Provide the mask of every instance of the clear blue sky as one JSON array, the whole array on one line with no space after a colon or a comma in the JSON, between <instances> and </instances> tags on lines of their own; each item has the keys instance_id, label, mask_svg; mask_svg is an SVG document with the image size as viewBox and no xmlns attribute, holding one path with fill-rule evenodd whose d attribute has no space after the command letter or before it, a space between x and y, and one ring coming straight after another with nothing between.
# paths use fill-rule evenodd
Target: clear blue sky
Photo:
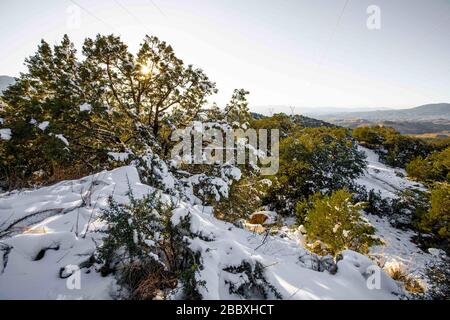
<instances>
[{"instance_id":1,"label":"clear blue sky","mask_svg":"<svg viewBox=\"0 0 450 320\"><path fill-rule=\"evenodd\" d=\"M247 0L75 0L82 8L79 29L70 24L73 3L69 0L0 0L0 73L15 76L24 69L22 60L34 52L41 37L52 43L57 43L66 32L80 49L83 38L100 33L119 33L134 52L145 34L154 34L171 44L181 59L203 69L212 80L216 81L220 92L213 100L224 104L234 88L244 88L250 91L250 102L253 107L264 105L293 105L301 107L411 107L427 103L450 102L450 0L349 0L345 7L347 0L281 0L275 1ZM378 5L381 10L381 30L369 30L366 25L368 5Z\"/></svg>"}]
</instances>

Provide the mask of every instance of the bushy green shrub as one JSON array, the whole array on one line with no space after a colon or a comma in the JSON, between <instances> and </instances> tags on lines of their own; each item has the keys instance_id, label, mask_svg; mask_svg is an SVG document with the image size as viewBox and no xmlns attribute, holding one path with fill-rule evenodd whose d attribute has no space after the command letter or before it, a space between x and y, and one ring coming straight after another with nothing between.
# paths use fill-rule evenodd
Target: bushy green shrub
<instances>
[{"instance_id":1,"label":"bushy green shrub","mask_svg":"<svg viewBox=\"0 0 450 320\"><path fill-rule=\"evenodd\" d=\"M443 239L450 240L450 183L435 183L431 191L430 203L431 207L429 211L425 214L423 216L418 226L423 230L427 232L432 232L438 236Z\"/></svg>"},{"instance_id":2,"label":"bushy green shrub","mask_svg":"<svg viewBox=\"0 0 450 320\"><path fill-rule=\"evenodd\" d=\"M163 205L156 192L137 200L130 192L130 204L120 205L110 197L108 208L102 211L101 217L106 223L105 236L102 244L98 249L98 256L103 265L101 270L103 275L113 272L118 277L118 282L125 289L127 298L136 299L151 299L161 292L174 289L181 283L185 299L197 299L201 297L197 289L200 284L196 281L195 274L201 266L199 256L191 250L185 236L190 235L190 222L189 217L184 218L177 226L171 222L172 206Z\"/></svg>"},{"instance_id":3,"label":"bushy green shrub","mask_svg":"<svg viewBox=\"0 0 450 320\"><path fill-rule=\"evenodd\" d=\"M235 294L245 299L282 299L282 296L273 285L268 282L264 274L264 266L258 261L252 263L244 260L239 266L230 266L223 269L225 271L235 275L240 274L241 281L236 283L231 281L225 281L229 288L229 294Z\"/></svg>"},{"instance_id":4,"label":"bushy green shrub","mask_svg":"<svg viewBox=\"0 0 450 320\"><path fill-rule=\"evenodd\" d=\"M357 150L357 145L351 138L348 131L342 128L331 128L321 127L297 130L288 137L280 142L280 167L277 175L272 179L273 183L265 200L266 203L276 209L279 213L292 214L298 201L304 200L316 192L330 193L341 188L351 188L354 184L354 179L361 175L366 164L364 154Z\"/></svg>"},{"instance_id":5,"label":"bushy green shrub","mask_svg":"<svg viewBox=\"0 0 450 320\"><path fill-rule=\"evenodd\" d=\"M282 113L278 113L270 117L266 117L257 120L253 120L251 123L252 128L257 129L268 129L266 130L278 129L280 133L280 137L285 138L296 126L292 120L288 115Z\"/></svg>"},{"instance_id":6,"label":"bushy green shrub","mask_svg":"<svg viewBox=\"0 0 450 320\"><path fill-rule=\"evenodd\" d=\"M150 146L154 152L164 153L169 137L174 127L183 127L198 117L207 97L216 91L215 86L201 70L186 65L176 57L171 46L155 37L146 36L137 53L133 55L119 37L111 35L85 39L81 56L66 34L60 44L52 46L43 40L36 53L24 62L28 69L3 94L0 129L11 129L11 136L9 140L0 139L0 179L8 190L21 183L31 185L30 178L36 171L42 171L46 177L53 175L53 162L57 168L69 168L73 166L84 166L92 172L110 168L108 153L131 150L138 154ZM231 113L237 114L232 110L245 111L245 90L233 96Z\"/></svg>"},{"instance_id":7,"label":"bushy green shrub","mask_svg":"<svg viewBox=\"0 0 450 320\"><path fill-rule=\"evenodd\" d=\"M448 147L441 151L437 151L426 157L425 158L420 156L411 161L407 166L406 169L408 176L417 180L424 182L441 181L441 182L446 181L450 182L450 147Z\"/></svg>"},{"instance_id":8,"label":"bushy green shrub","mask_svg":"<svg viewBox=\"0 0 450 320\"><path fill-rule=\"evenodd\" d=\"M239 127L244 126L244 127L248 126L252 118L248 107L248 103L246 97L249 93L249 92L243 89L235 89L232 96L230 102L226 106L224 112L224 116L228 123L233 124L235 123L239 125Z\"/></svg>"},{"instance_id":9,"label":"bushy green shrub","mask_svg":"<svg viewBox=\"0 0 450 320\"><path fill-rule=\"evenodd\" d=\"M428 285L427 289L426 294L429 299L436 300L448 300L450 296L450 261L447 259L437 260L431 261L427 263L426 274Z\"/></svg>"},{"instance_id":10,"label":"bushy green shrub","mask_svg":"<svg viewBox=\"0 0 450 320\"><path fill-rule=\"evenodd\" d=\"M222 198L220 202L215 205L214 210L215 216L220 219L233 223L240 219L247 219L249 215L262 208L262 199L265 195L269 186L270 181L262 179L254 175L249 174L237 182L233 183L230 189L228 198Z\"/></svg>"},{"instance_id":11,"label":"bushy green shrub","mask_svg":"<svg viewBox=\"0 0 450 320\"><path fill-rule=\"evenodd\" d=\"M366 253L371 245L379 244L380 242L374 236L375 229L363 219L360 212L364 209L364 203L353 203L351 193L345 190L339 190L332 193L330 196L317 194L311 199L310 207L307 211L306 224L307 236L310 242L319 240L325 244L329 253L335 255L345 249L351 249L362 253Z\"/></svg>"},{"instance_id":12,"label":"bushy green shrub","mask_svg":"<svg viewBox=\"0 0 450 320\"><path fill-rule=\"evenodd\" d=\"M370 127L366 126L352 129L352 134L355 139L363 145L369 148L374 149L379 153L381 161L391 166L404 168L407 164L417 157L420 156L425 157L433 150L432 146L421 139L402 135L394 129L389 127L379 126Z\"/></svg>"},{"instance_id":13,"label":"bushy green shrub","mask_svg":"<svg viewBox=\"0 0 450 320\"><path fill-rule=\"evenodd\" d=\"M378 147L384 143L388 139L393 136L398 134L395 129L387 127L377 126L373 127L365 126L353 128L352 133L353 137L361 143L370 148L374 148Z\"/></svg>"},{"instance_id":14,"label":"bushy green shrub","mask_svg":"<svg viewBox=\"0 0 450 320\"><path fill-rule=\"evenodd\" d=\"M388 215L393 212L392 211L392 204L390 200L382 197L380 192L375 192L372 188L367 195L367 199L365 200L367 204L365 208L364 207L364 211L370 214L378 215L379 216Z\"/></svg>"},{"instance_id":15,"label":"bushy green shrub","mask_svg":"<svg viewBox=\"0 0 450 320\"><path fill-rule=\"evenodd\" d=\"M414 159L419 156L426 157L432 150L431 146L427 144L427 143L420 139L398 134L391 136L383 142L383 146L387 151L387 153L381 153L380 159L390 166L397 167L405 168L406 165Z\"/></svg>"},{"instance_id":16,"label":"bushy green shrub","mask_svg":"<svg viewBox=\"0 0 450 320\"><path fill-rule=\"evenodd\" d=\"M401 227L416 228L418 222L429 209L429 193L425 191L416 189L407 188L396 194L397 198L390 200L391 204L390 223L396 227Z\"/></svg>"}]
</instances>

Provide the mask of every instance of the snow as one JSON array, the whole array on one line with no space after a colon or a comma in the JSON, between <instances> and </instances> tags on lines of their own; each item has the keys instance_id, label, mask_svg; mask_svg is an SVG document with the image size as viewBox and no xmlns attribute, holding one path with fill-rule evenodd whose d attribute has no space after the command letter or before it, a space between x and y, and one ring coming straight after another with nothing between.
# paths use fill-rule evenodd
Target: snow
<instances>
[{"instance_id":1,"label":"snow","mask_svg":"<svg viewBox=\"0 0 450 320\"><path fill-rule=\"evenodd\" d=\"M0 139L5 140L10 140L11 138L12 132L11 134L11 129L7 128L3 128L5 129L0 129Z\"/></svg>"},{"instance_id":2,"label":"snow","mask_svg":"<svg viewBox=\"0 0 450 320\"><path fill-rule=\"evenodd\" d=\"M38 128L43 131L45 131L49 124L49 121L45 121L41 123L38 125Z\"/></svg>"},{"instance_id":3,"label":"snow","mask_svg":"<svg viewBox=\"0 0 450 320\"><path fill-rule=\"evenodd\" d=\"M396 198L396 193L408 188L416 188L423 189L423 187L420 183L413 182L405 178L406 174L405 170L398 168L395 169L384 164L379 161L379 156L373 151L364 147L359 146L358 149L366 154L368 165L365 175L356 180L356 183L366 187L368 191L372 190L381 192L382 197L387 198Z\"/></svg>"},{"instance_id":4,"label":"snow","mask_svg":"<svg viewBox=\"0 0 450 320\"><path fill-rule=\"evenodd\" d=\"M123 152L108 152L108 155L113 159L116 161L120 161L123 162L127 160L129 158L130 154L131 153Z\"/></svg>"},{"instance_id":5,"label":"snow","mask_svg":"<svg viewBox=\"0 0 450 320\"><path fill-rule=\"evenodd\" d=\"M238 297L230 295L224 280L230 280L230 274L222 269L231 265L238 265L244 260L256 260L264 264L268 281L276 287L283 297L291 299L396 299L392 292L400 293L396 283L381 271L381 288L377 290L370 290L367 286L367 268L374 265L372 261L366 257L355 252L347 251L343 253L343 260L339 261L337 274L333 275L327 272L318 272L302 266L299 262L299 257L309 253L293 239L274 236L265 241L263 235L257 235L235 227L230 224L216 219L207 212L202 212L200 207L194 207L189 210L192 217L192 232L200 232L211 241L206 241L196 238L191 245L192 249L200 251L204 260L204 268L200 273L199 280L204 280L208 285L200 290L205 299L234 299ZM181 209L174 217L175 221L180 219Z\"/></svg>"},{"instance_id":6,"label":"snow","mask_svg":"<svg viewBox=\"0 0 450 320\"><path fill-rule=\"evenodd\" d=\"M59 277L60 270L67 270L69 265L79 265L88 260L101 240L102 234L94 231L102 229L104 225L98 218L101 209L107 207L107 199L111 194L118 203L127 203L129 186L135 197L141 197L156 190L140 182L137 169L131 165L110 171L106 171L77 180L61 182L55 185L34 190L17 191L0 195L0 235L4 254L0 254L1 259L0 282L0 299L110 299L118 289L113 276L103 277L92 267L81 268L81 289L69 290L65 280ZM264 265L266 278L286 299L396 299L400 289L396 283L381 271L381 288L372 290L367 285L369 274L366 269L375 264L368 258L353 251L345 251L341 260L337 263L338 271L333 275L326 271L315 271L301 263L300 257L311 254L302 245L298 235L291 234L286 237L258 235L215 218L212 208L180 201L172 216L172 222L177 223L188 213L191 217L191 231L202 236L189 239L191 248L201 253L204 268L197 274L197 279L206 281L205 287L199 287L204 299L240 299L230 294L225 281L240 281L238 277L223 270L228 266L236 266L245 261L258 261ZM174 199L170 196L161 192L163 201ZM43 257L36 259L43 249L47 249Z\"/></svg>"},{"instance_id":7,"label":"snow","mask_svg":"<svg viewBox=\"0 0 450 320\"><path fill-rule=\"evenodd\" d=\"M221 168L220 177L210 177L203 174L176 178L165 163L155 155L149 154L145 159L152 173L161 179L161 189L156 189L141 182L137 167L126 166L92 175L78 180L60 182L52 186L31 190L23 190L0 194L0 289L0 299L110 299L117 293L118 287L113 276L102 277L93 266L85 266L88 260L102 240L104 223L98 219L100 213L108 204L107 197L112 196L119 203L128 203L129 187L137 199L158 190L163 201L177 204L171 219L177 225L185 215L190 215L192 237L187 238L191 249L200 253L203 267L196 275L197 279L206 283L198 288L204 299L241 299L237 295L230 294L227 282L241 282L242 278L223 269L240 265L244 260L252 264L258 262L263 264L266 278L285 299L398 299L404 292L399 285L375 264L385 267L401 265L408 272L423 279L427 262L442 258L443 254L441 250L430 248L427 253L418 248L411 240L415 233L394 228L387 217L364 215L368 222L376 228L376 234L385 244L370 248L369 257L349 250L343 252L335 274L317 268L318 257L305 248L305 230L303 226L294 229L291 220L285 218L285 224L277 233L257 234L215 218L212 207L202 205L201 201L193 195L193 187L204 184L203 192L209 192L217 198L227 197L232 181L240 179L242 171L229 165ZM361 148L366 153L369 166L364 176L356 181L370 190L374 189L386 197L396 198L396 192L408 187L424 188L398 174L401 170L388 167L378 161L378 156L370 150ZM81 289L71 291L59 273L81 264ZM380 287L373 289L369 284L373 272L379 273ZM123 162L129 154L109 152L110 157ZM349 232L337 224L332 231L345 235ZM277 220L276 212L262 211L273 221ZM169 192L181 184L187 185L179 193ZM151 247L154 243L151 238L145 242Z\"/></svg>"},{"instance_id":8,"label":"snow","mask_svg":"<svg viewBox=\"0 0 450 320\"><path fill-rule=\"evenodd\" d=\"M55 134L54 136L60 140L67 146L69 146L69 142L68 141L64 136L63 134Z\"/></svg>"},{"instance_id":9,"label":"snow","mask_svg":"<svg viewBox=\"0 0 450 320\"><path fill-rule=\"evenodd\" d=\"M81 290L69 290L66 285L66 280L58 277L60 269L70 265L78 265L88 259L95 249L95 241L100 241L100 234L93 232L103 225L95 219L99 211L107 206L107 197L113 193L117 201L122 202L127 199L128 181L138 196L149 193L152 188L140 184L136 169L131 167L124 167L119 169L90 176L79 180L62 182L50 187L46 187L35 190L8 193L0 195L0 234L2 244L12 248L4 261L0 265L5 265L4 270L0 269L0 288L9 288L0 290L0 299L105 299L110 298L110 293L116 282L112 277L103 278L95 271L88 269L81 269ZM42 259L34 261L39 251L45 248L55 248L46 251Z\"/></svg>"},{"instance_id":10,"label":"snow","mask_svg":"<svg viewBox=\"0 0 450 320\"><path fill-rule=\"evenodd\" d=\"M425 275L427 264L432 261L440 260L443 255L442 253L433 255L434 251L426 252L420 249L411 239L418 234L411 230L400 230L392 226L389 222L389 217L381 217L365 214L365 217L371 225L376 228L376 234L384 243L385 245L375 246L370 249L370 256L382 266L388 266L394 264L401 264L406 272L414 276L421 278L426 282ZM373 151L363 147L358 148L366 153L368 164L368 168L364 176L358 179L357 183L366 187L368 192L372 189L380 193L385 198L389 198L393 199L397 198L396 193L407 188L412 188L425 190L424 185L411 181L406 178L406 172L402 169L390 167L380 162L377 154Z\"/></svg>"},{"instance_id":11,"label":"snow","mask_svg":"<svg viewBox=\"0 0 450 320\"><path fill-rule=\"evenodd\" d=\"M397 263L402 265L405 272L414 276L421 278L425 281L425 272L427 267L427 263L438 260L440 260L440 256L433 255L432 253L426 252L417 247L410 239L417 234L413 231L409 230L400 230L391 226L387 219L371 215L365 216L376 229L376 235L382 239L385 245L375 246L370 249L370 255L374 260L378 261L381 266L386 266L390 264Z\"/></svg>"},{"instance_id":12,"label":"snow","mask_svg":"<svg viewBox=\"0 0 450 320\"><path fill-rule=\"evenodd\" d=\"M92 107L90 104L86 103L85 103L81 105L80 106L79 108L80 112L84 112L87 111L87 112L91 111Z\"/></svg>"}]
</instances>

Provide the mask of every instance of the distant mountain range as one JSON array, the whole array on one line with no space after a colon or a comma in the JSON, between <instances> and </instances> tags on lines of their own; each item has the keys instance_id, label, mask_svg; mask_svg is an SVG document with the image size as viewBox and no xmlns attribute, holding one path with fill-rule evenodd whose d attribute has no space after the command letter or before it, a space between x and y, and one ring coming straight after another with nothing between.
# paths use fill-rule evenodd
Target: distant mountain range
<instances>
[{"instance_id":1,"label":"distant mountain range","mask_svg":"<svg viewBox=\"0 0 450 320\"><path fill-rule=\"evenodd\" d=\"M299 114L312 117L341 113L354 112L362 112L382 110L385 108L373 107L366 107L362 108L350 107L331 107L327 106L313 107L301 107L293 105L259 105L257 106L252 106L252 110L265 115L269 115L277 113L284 113L290 115L295 114ZM386 108L385 110L391 110Z\"/></svg>"},{"instance_id":2,"label":"distant mountain range","mask_svg":"<svg viewBox=\"0 0 450 320\"><path fill-rule=\"evenodd\" d=\"M0 76L0 95L7 87L15 82L15 79L13 77L5 76Z\"/></svg>"},{"instance_id":3,"label":"distant mountain range","mask_svg":"<svg viewBox=\"0 0 450 320\"><path fill-rule=\"evenodd\" d=\"M269 111L269 114L281 112L288 114L297 114L306 115L311 118L318 119L336 125L351 128L362 126L382 125L392 127L404 134L419 135L425 135L430 134L435 137L450 135L450 103L440 103L438 104L429 104L407 109L379 109L369 108L365 110L356 110L341 108L315 108L317 109L283 106L272 106L258 107ZM260 114L254 114L260 117L264 117Z\"/></svg>"},{"instance_id":4,"label":"distant mountain range","mask_svg":"<svg viewBox=\"0 0 450 320\"><path fill-rule=\"evenodd\" d=\"M369 111L347 112L342 112L322 115L318 116L320 119L327 120L346 120L361 119L369 121L421 121L444 120L450 120L450 103L440 103L438 104L430 104L408 109L399 109L381 110Z\"/></svg>"},{"instance_id":5,"label":"distant mountain range","mask_svg":"<svg viewBox=\"0 0 450 320\"><path fill-rule=\"evenodd\" d=\"M317 115L316 118L341 126L352 128L362 126L380 125L392 127L404 134L420 135L433 134L433 136L450 136L450 103L441 103L439 104L430 104L408 109L397 109L369 111L349 112L345 112L323 115Z\"/></svg>"}]
</instances>

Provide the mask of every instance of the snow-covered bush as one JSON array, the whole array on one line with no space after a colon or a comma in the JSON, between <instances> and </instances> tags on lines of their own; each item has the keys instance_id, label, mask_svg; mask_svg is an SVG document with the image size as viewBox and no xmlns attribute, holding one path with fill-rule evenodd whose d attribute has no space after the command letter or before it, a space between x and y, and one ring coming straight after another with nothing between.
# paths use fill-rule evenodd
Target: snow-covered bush
<instances>
[{"instance_id":1,"label":"snow-covered bush","mask_svg":"<svg viewBox=\"0 0 450 320\"><path fill-rule=\"evenodd\" d=\"M450 183L436 183L433 187L431 191L430 202L430 210L422 215L421 219L418 225L421 230L428 232L432 232L438 237L445 240L449 241L450 237Z\"/></svg>"},{"instance_id":2,"label":"snow-covered bush","mask_svg":"<svg viewBox=\"0 0 450 320\"><path fill-rule=\"evenodd\" d=\"M403 168L414 159L419 156L426 157L432 150L432 146L421 139L402 135L393 128L381 126L367 127L359 127L352 130L353 137L366 147L376 150L380 156L380 160L389 165L395 167L401 167Z\"/></svg>"},{"instance_id":3,"label":"snow-covered bush","mask_svg":"<svg viewBox=\"0 0 450 320\"><path fill-rule=\"evenodd\" d=\"M393 261L386 264L383 269L393 280L400 282L404 286L405 290L412 294L420 294L424 293L425 289L425 285L421 281L415 277L407 273L403 264L397 261Z\"/></svg>"},{"instance_id":4,"label":"snow-covered bush","mask_svg":"<svg viewBox=\"0 0 450 320\"><path fill-rule=\"evenodd\" d=\"M229 266L223 269L225 271L230 274L233 280L225 280L225 282L229 288L229 293L237 295L245 299L281 299L283 298L276 288L267 281L264 274L264 266L258 261L243 261L239 266Z\"/></svg>"},{"instance_id":5,"label":"snow-covered bush","mask_svg":"<svg viewBox=\"0 0 450 320\"><path fill-rule=\"evenodd\" d=\"M280 142L280 168L278 174L272 179L273 183L265 200L266 204L280 213L289 214L294 213L296 203L306 199L311 195L317 192L328 194L342 188L351 188L354 184L354 179L361 175L366 164L364 155L357 148L357 144L351 138L348 131L342 128L331 128L322 127L297 130L292 134Z\"/></svg>"},{"instance_id":6,"label":"snow-covered bush","mask_svg":"<svg viewBox=\"0 0 450 320\"><path fill-rule=\"evenodd\" d=\"M270 180L263 179L253 174L248 174L237 182L233 183L230 188L229 197L221 200L215 207L215 216L223 220L234 223L240 219L246 219L253 213L258 210L263 208L262 198L266 195L267 190L270 184Z\"/></svg>"},{"instance_id":7,"label":"snow-covered bush","mask_svg":"<svg viewBox=\"0 0 450 320\"><path fill-rule=\"evenodd\" d=\"M428 284L426 292L426 296L431 299L436 300L447 300L450 296L450 261L448 257L446 257L439 261L435 261L427 263L426 273Z\"/></svg>"},{"instance_id":8,"label":"snow-covered bush","mask_svg":"<svg viewBox=\"0 0 450 320\"><path fill-rule=\"evenodd\" d=\"M123 288L125 297L133 299L153 299L162 292L171 292L178 287L183 291L183 299L196 299L200 298L197 288L198 283L195 277L196 272L201 265L198 254L189 249L189 244L185 237L190 234L190 225L189 216L184 217L180 224L174 225L171 220L173 207L161 203L156 192L136 200L130 192L130 204L121 205L114 201L112 196L109 200L109 207L102 211L101 217L107 224L102 245L98 249L98 256L103 265L101 271L104 276L112 272L116 274L119 283Z\"/></svg>"},{"instance_id":9,"label":"snow-covered bush","mask_svg":"<svg viewBox=\"0 0 450 320\"><path fill-rule=\"evenodd\" d=\"M358 203L354 204L352 200L352 194L345 190L339 190L328 196L323 196L317 192L310 200L310 206L307 211L306 223L307 235L310 242L318 240L325 244L325 252L335 255L343 250L348 249L363 253L367 253L370 245L380 244L379 240L373 237L375 229L362 218L361 211L364 207L364 203Z\"/></svg>"},{"instance_id":10,"label":"snow-covered bush","mask_svg":"<svg viewBox=\"0 0 450 320\"><path fill-rule=\"evenodd\" d=\"M395 197L391 198L387 197L383 197L380 191L377 192L373 189L368 192L363 189L359 190L355 197L359 201L367 202L364 210L366 213L376 215L380 217L386 217L389 221L391 225L397 228L408 229L417 229L419 223L430 208L429 199L429 193L420 189L412 188L406 188L400 192L395 193Z\"/></svg>"},{"instance_id":11,"label":"snow-covered bush","mask_svg":"<svg viewBox=\"0 0 450 320\"><path fill-rule=\"evenodd\" d=\"M171 46L155 37L146 36L137 54L133 55L119 37L112 35L106 36L98 35L95 39L85 38L81 60L74 45L66 34L60 44L53 47L43 40L35 55L26 60L27 70L2 94L6 106L0 110L2 137L0 141L0 180L7 184L8 189L14 188L16 180L23 180L25 185L34 185L29 180L33 173L42 170L45 178L53 175L53 162L59 168L70 168L76 165L86 167L90 173L111 168L108 158L108 152L124 152L131 149L138 155L150 145L155 152L160 153L168 140L166 133L171 126L183 126L193 120L204 106L207 97L216 91L215 86L201 70L186 65L176 57Z\"/></svg>"}]
</instances>

